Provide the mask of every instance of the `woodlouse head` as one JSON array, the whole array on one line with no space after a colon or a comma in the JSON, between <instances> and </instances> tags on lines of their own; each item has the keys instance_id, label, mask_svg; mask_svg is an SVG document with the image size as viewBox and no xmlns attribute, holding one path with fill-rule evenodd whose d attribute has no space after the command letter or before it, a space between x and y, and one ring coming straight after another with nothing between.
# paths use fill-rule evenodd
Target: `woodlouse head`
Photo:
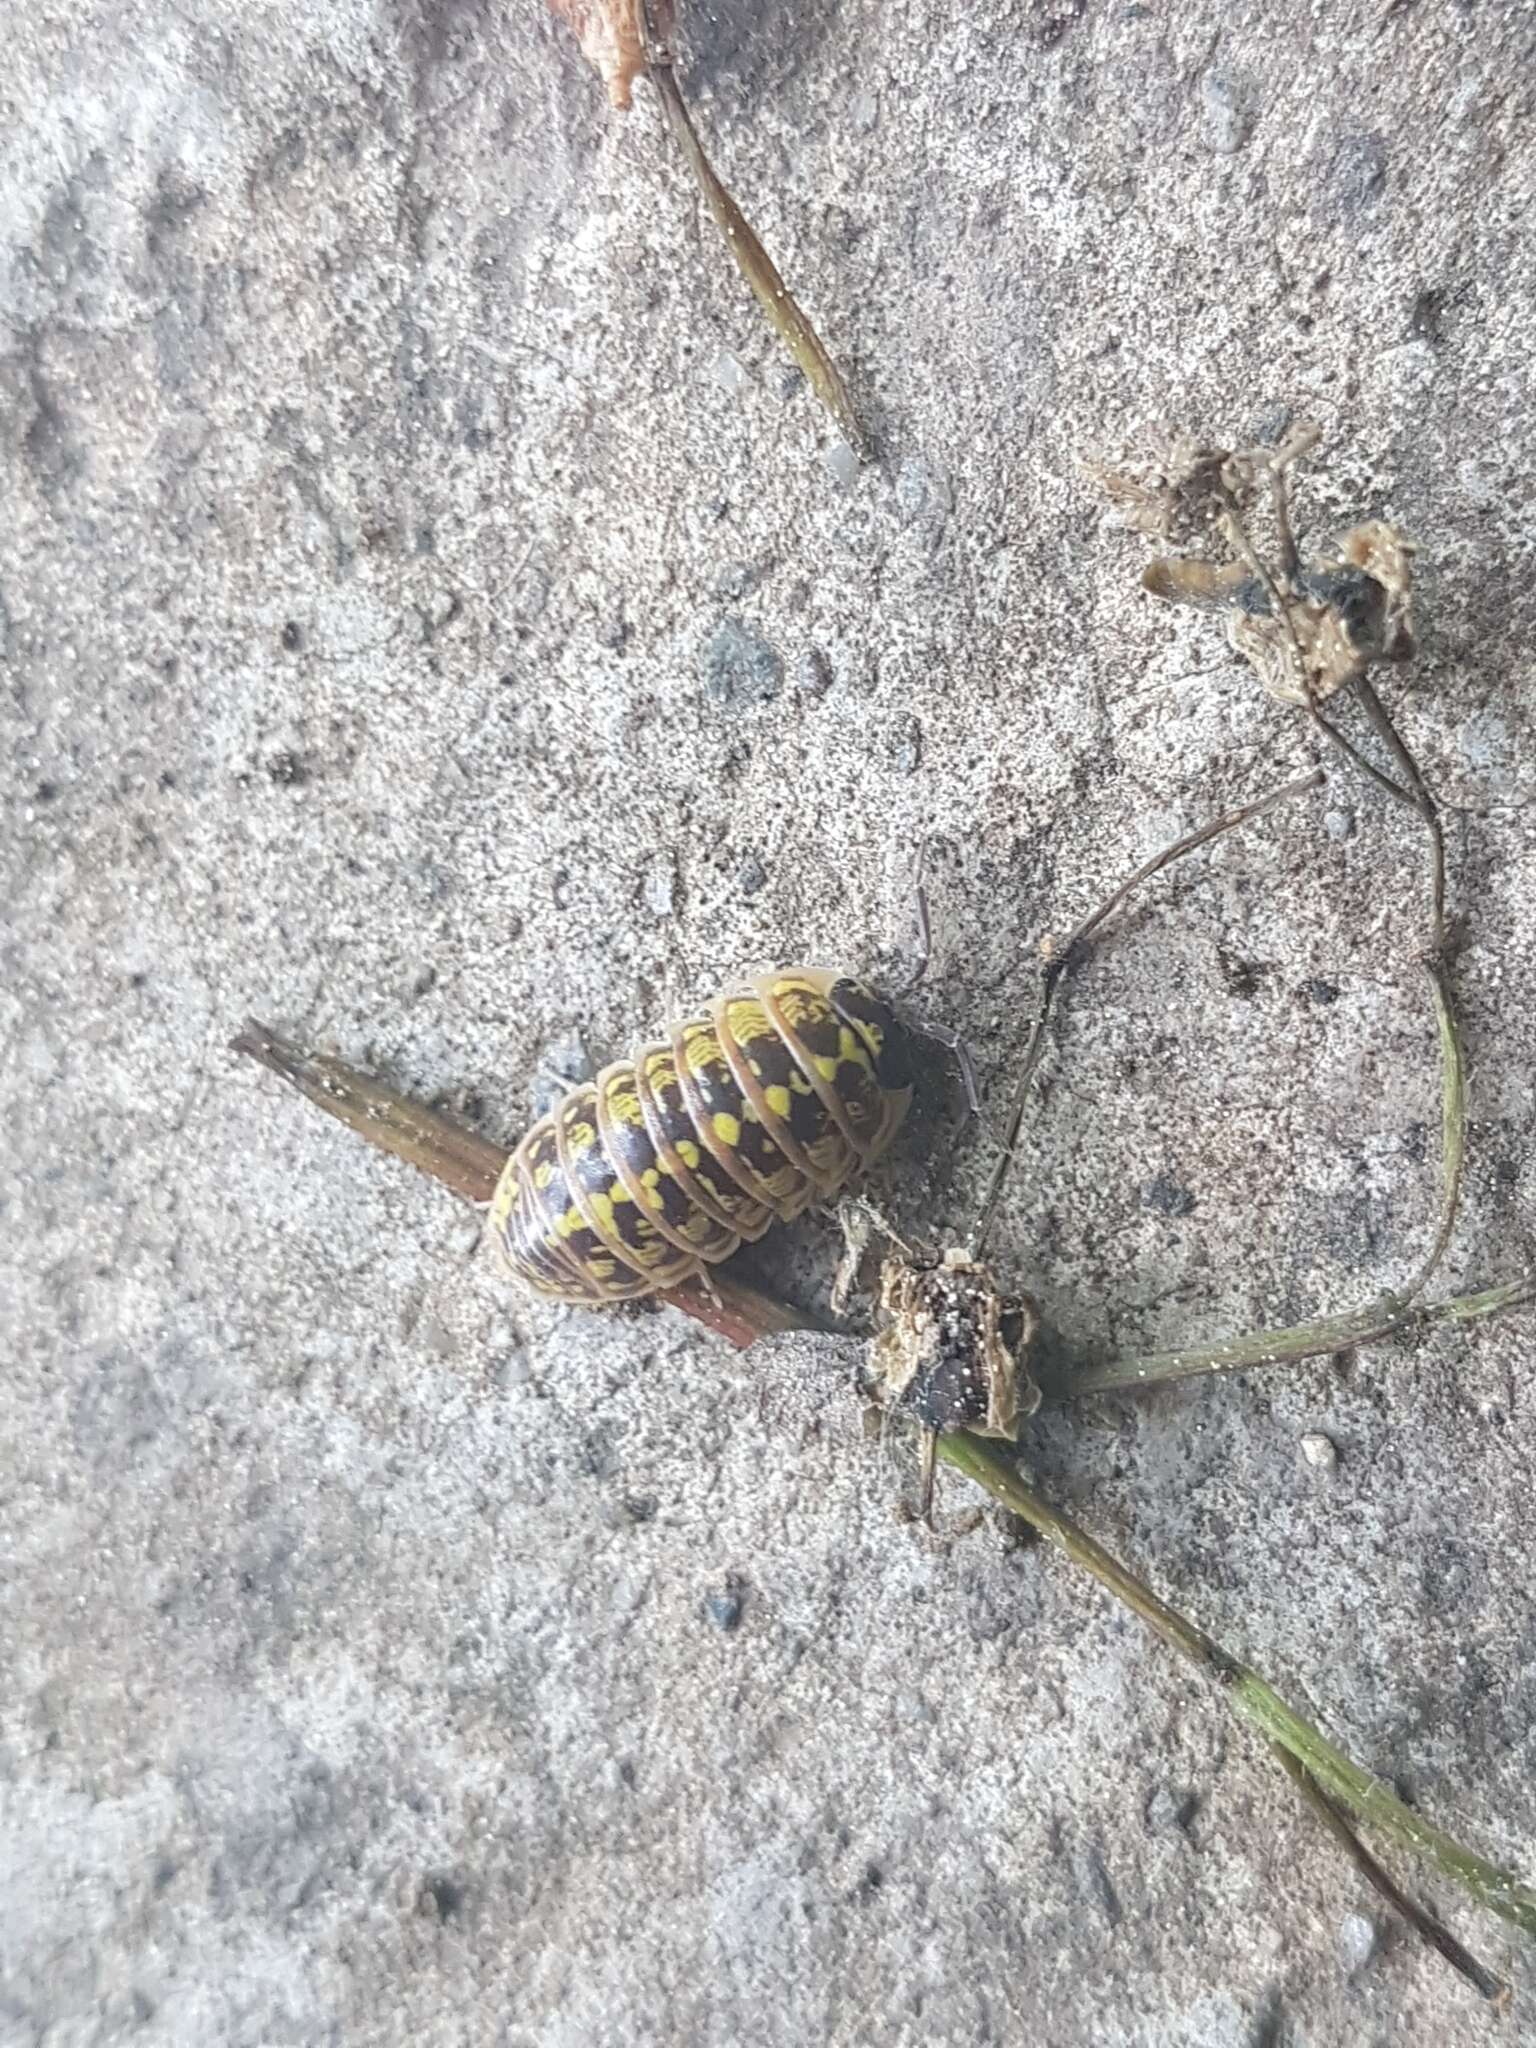
<instances>
[{"instance_id":1,"label":"woodlouse head","mask_svg":"<svg viewBox=\"0 0 1536 2048\"><path fill-rule=\"evenodd\" d=\"M915 1419L924 1432L921 1511L930 1514L938 1436L958 1429L1014 1441L1020 1424L1037 1408L1041 1396L1028 1368L1028 1356L1039 1322L1034 1306L1026 1297L1001 1295L990 1268L961 1247L949 1247L937 1261L889 1258L882 1271L880 1303L884 1324L874 1340L873 1363L882 1406Z\"/></svg>"}]
</instances>

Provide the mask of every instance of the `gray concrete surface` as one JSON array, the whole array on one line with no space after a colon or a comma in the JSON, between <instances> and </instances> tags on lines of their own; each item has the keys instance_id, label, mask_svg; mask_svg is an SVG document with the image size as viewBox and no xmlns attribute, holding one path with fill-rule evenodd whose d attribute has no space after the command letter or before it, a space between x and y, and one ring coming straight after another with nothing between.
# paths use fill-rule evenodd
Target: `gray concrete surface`
<instances>
[{"instance_id":1,"label":"gray concrete surface","mask_svg":"<svg viewBox=\"0 0 1536 2048\"><path fill-rule=\"evenodd\" d=\"M623 119L536 5L59 3L6 9L0 92L4 953L0 1509L0 2041L19 2044L622 2043L1468 2044L1491 2037L1472 1995L1404 1939L1186 1674L1071 1569L948 1513L936 1540L896 1519L900 1474L866 1441L827 1352L733 1358L685 1324L544 1313L508 1295L451 1200L359 1148L223 1049L249 1009L516 1132L563 1068L608 1055L744 965L833 956L887 975L908 947L911 849L928 833L938 947L927 998L1006 1085L1034 948L1169 833L1308 757L1208 627L1137 596L1141 546L1110 527L1074 467L1082 453L1158 421L1247 436L1307 411L1330 436L1307 506L1318 530L1384 511L1420 541L1424 660L1393 686L1406 730L1450 804L1476 1164L1450 1270L1468 1282L1515 1268L1531 1251L1536 445L1530 389L1533 15L1525 6L1347 5L688 6L694 98L719 162L845 364L882 454L856 478L720 257L643 84ZM1420 850L1373 794L1346 781L1169 881L1072 990L998 1253L1069 1338L1131 1347L1355 1301L1410 1270L1430 1230L1436 1099L1428 1018L1412 973ZM1041 1418L1030 1453L1056 1495L1433 1813L1497 1856L1536 1866L1536 1601L1527 1549L1536 1443L1529 1317L1342 1360ZM961 1227L985 1162L944 1075L880 1192L912 1229ZM1532 1952L1440 1891L1457 1928L1517 1983L1504 2041L1536 2040ZM811 1221L766 1256L784 1284L824 1289L832 1232Z\"/></svg>"}]
</instances>

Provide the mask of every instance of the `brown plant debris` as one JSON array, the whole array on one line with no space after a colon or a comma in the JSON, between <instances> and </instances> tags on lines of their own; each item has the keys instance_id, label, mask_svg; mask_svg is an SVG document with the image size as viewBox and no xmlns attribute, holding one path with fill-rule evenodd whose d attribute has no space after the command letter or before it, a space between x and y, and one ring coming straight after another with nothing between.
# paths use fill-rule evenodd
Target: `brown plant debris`
<instances>
[{"instance_id":1,"label":"brown plant debris","mask_svg":"<svg viewBox=\"0 0 1536 2048\"><path fill-rule=\"evenodd\" d=\"M642 73L651 76L670 129L740 272L752 290L771 327L779 334L801 372L856 454L867 455L868 442L838 368L741 209L710 163L677 79L672 48L674 10L671 0L549 0L549 6L575 31L584 54L602 78L615 109L629 109L633 82Z\"/></svg>"},{"instance_id":2,"label":"brown plant debris","mask_svg":"<svg viewBox=\"0 0 1536 2048\"><path fill-rule=\"evenodd\" d=\"M548 0L552 11L567 22L577 37L583 54L603 79L611 105L620 111L630 108L632 82L647 69L640 16L640 0Z\"/></svg>"},{"instance_id":3,"label":"brown plant debris","mask_svg":"<svg viewBox=\"0 0 1536 2048\"><path fill-rule=\"evenodd\" d=\"M1319 431L1302 424L1272 448L1228 449L1206 445L1187 435L1172 436L1140 459L1086 465L1128 526L1175 545L1220 544L1226 560L1198 554L1158 556L1144 571L1143 586L1166 601L1226 612L1230 642L1274 698L1292 704L1320 703L1363 675L1374 662L1410 659L1415 650L1412 626L1412 543L1391 523L1371 519L1348 530L1334 548L1303 561L1290 528L1287 474L1317 443ZM1248 536L1266 498L1277 536L1271 566L1260 560Z\"/></svg>"}]
</instances>

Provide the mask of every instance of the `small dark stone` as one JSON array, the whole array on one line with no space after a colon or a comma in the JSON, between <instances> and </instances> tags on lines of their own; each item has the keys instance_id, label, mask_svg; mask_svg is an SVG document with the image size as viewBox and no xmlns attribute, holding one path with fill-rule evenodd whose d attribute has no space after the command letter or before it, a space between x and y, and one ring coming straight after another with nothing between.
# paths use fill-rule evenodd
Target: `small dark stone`
<instances>
[{"instance_id":1,"label":"small dark stone","mask_svg":"<svg viewBox=\"0 0 1536 2048\"><path fill-rule=\"evenodd\" d=\"M820 647L812 646L801 655L796 665L795 676L796 686L802 695L815 699L824 696L834 680L830 659Z\"/></svg>"},{"instance_id":2,"label":"small dark stone","mask_svg":"<svg viewBox=\"0 0 1536 2048\"><path fill-rule=\"evenodd\" d=\"M777 652L756 630L734 615L723 620L712 636L704 655L703 676L706 693L725 710L735 714L778 697L783 683L783 664Z\"/></svg>"},{"instance_id":3,"label":"small dark stone","mask_svg":"<svg viewBox=\"0 0 1536 2048\"><path fill-rule=\"evenodd\" d=\"M884 1883L884 1873L877 1864L870 1862L865 1867L858 1884L858 1895L861 1901L869 1902L879 1893Z\"/></svg>"},{"instance_id":4,"label":"small dark stone","mask_svg":"<svg viewBox=\"0 0 1536 2048\"><path fill-rule=\"evenodd\" d=\"M744 1589L734 1581L728 1581L725 1586L706 1595L703 1612L711 1625L722 1633L729 1634L739 1626L744 1608Z\"/></svg>"},{"instance_id":5,"label":"small dark stone","mask_svg":"<svg viewBox=\"0 0 1536 2048\"><path fill-rule=\"evenodd\" d=\"M1314 978L1305 983L1304 992L1311 1002L1320 1006L1330 1006L1339 1000L1340 991L1337 985L1323 978Z\"/></svg>"},{"instance_id":6,"label":"small dark stone","mask_svg":"<svg viewBox=\"0 0 1536 2048\"><path fill-rule=\"evenodd\" d=\"M304 644L304 635L302 627L295 621L290 620L282 627L281 640L284 649L290 652L300 651Z\"/></svg>"},{"instance_id":7,"label":"small dark stone","mask_svg":"<svg viewBox=\"0 0 1536 2048\"><path fill-rule=\"evenodd\" d=\"M1173 1218L1181 1218L1190 1215L1196 1207L1196 1199L1192 1192L1167 1173L1160 1173L1141 1187L1141 1201L1145 1209Z\"/></svg>"},{"instance_id":8,"label":"small dark stone","mask_svg":"<svg viewBox=\"0 0 1536 2048\"><path fill-rule=\"evenodd\" d=\"M34 802L46 804L53 802L59 794L59 785L51 780L43 779L36 784L33 793Z\"/></svg>"},{"instance_id":9,"label":"small dark stone","mask_svg":"<svg viewBox=\"0 0 1536 2048\"><path fill-rule=\"evenodd\" d=\"M420 1905L423 1913L436 1916L440 1921L447 1922L458 1914L464 1904L465 1890L461 1884L447 1875L437 1874L425 1878L420 1897Z\"/></svg>"},{"instance_id":10,"label":"small dark stone","mask_svg":"<svg viewBox=\"0 0 1536 2048\"><path fill-rule=\"evenodd\" d=\"M1257 994L1266 971L1265 964L1245 960L1223 948L1218 948L1217 963L1229 993L1240 999L1249 1000Z\"/></svg>"},{"instance_id":11,"label":"small dark stone","mask_svg":"<svg viewBox=\"0 0 1536 2048\"><path fill-rule=\"evenodd\" d=\"M1408 326L1408 338L1425 340L1434 348L1444 341L1442 318L1449 296L1442 288L1426 287L1417 294L1410 311Z\"/></svg>"},{"instance_id":12,"label":"small dark stone","mask_svg":"<svg viewBox=\"0 0 1536 2048\"><path fill-rule=\"evenodd\" d=\"M626 1495L621 1503L624 1514L633 1524L642 1525L653 1520L658 1512L658 1500L652 1496Z\"/></svg>"},{"instance_id":13,"label":"small dark stone","mask_svg":"<svg viewBox=\"0 0 1536 2048\"><path fill-rule=\"evenodd\" d=\"M768 877L767 871L761 860L755 854L746 856L738 871L737 884L742 895L749 898L759 893L766 884Z\"/></svg>"},{"instance_id":14,"label":"small dark stone","mask_svg":"<svg viewBox=\"0 0 1536 2048\"><path fill-rule=\"evenodd\" d=\"M312 778L312 770L302 756L290 750L285 750L272 758L266 765L266 771L271 781L279 786L296 788L305 786Z\"/></svg>"}]
</instances>

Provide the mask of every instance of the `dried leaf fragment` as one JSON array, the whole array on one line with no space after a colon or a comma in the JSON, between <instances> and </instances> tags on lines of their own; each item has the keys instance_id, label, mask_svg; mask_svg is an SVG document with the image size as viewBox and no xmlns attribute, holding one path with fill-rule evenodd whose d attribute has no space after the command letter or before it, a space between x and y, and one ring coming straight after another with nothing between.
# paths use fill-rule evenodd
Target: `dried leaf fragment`
<instances>
[{"instance_id":1,"label":"dried leaf fragment","mask_svg":"<svg viewBox=\"0 0 1536 2048\"><path fill-rule=\"evenodd\" d=\"M552 11L566 21L577 37L584 56L602 77L612 107L624 111L630 107L632 82L647 69L640 22L640 0L548 0Z\"/></svg>"}]
</instances>

